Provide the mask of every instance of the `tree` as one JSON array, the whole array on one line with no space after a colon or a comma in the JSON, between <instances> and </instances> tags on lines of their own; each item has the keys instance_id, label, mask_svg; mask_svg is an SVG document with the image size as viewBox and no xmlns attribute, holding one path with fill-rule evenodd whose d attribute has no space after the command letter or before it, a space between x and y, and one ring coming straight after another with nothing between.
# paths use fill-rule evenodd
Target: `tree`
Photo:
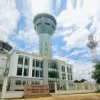
<instances>
[{"instance_id":1,"label":"tree","mask_svg":"<svg viewBox=\"0 0 100 100\"><path fill-rule=\"evenodd\" d=\"M84 82L88 80L85 79L81 79L80 82Z\"/></svg>"},{"instance_id":2,"label":"tree","mask_svg":"<svg viewBox=\"0 0 100 100\"><path fill-rule=\"evenodd\" d=\"M95 79L97 84L100 84L100 62L98 62L94 67L95 69L92 74L92 78Z\"/></svg>"},{"instance_id":3,"label":"tree","mask_svg":"<svg viewBox=\"0 0 100 100\"><path fill-rule=\"evenodd\" d=\"M78 83L82 83L88 80L84 79L80 79L82 80L76 80L73 82Z\"/></svg>"}]
</instances>

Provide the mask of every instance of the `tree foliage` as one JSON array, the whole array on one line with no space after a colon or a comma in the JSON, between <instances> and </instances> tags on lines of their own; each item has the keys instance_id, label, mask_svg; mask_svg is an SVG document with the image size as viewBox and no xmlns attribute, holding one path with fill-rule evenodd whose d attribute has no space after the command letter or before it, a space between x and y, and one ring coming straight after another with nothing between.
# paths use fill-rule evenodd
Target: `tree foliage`
<instances>
[{"instance_id":1,"label":"tree foliage","mask_svg":"<svg viewBox=\"0 0 100 100\"><path fill-rule=\"evenodd\" d=\"M80 79L82 80L76 80L73 82L78 83L82 83L88 80L84 79Z\"/></svg>"},{"instance_id":2,"label":"tree foliage","mask_svg":"<svg viewBox=\"0 0 100 100\"><path fill-rule=\"evenodd\" d=\"M92 78L96 80L96 83L100 84L100 62L98 62L94 67L95 69L92 74Z\"/></svg>"}]
</instances>

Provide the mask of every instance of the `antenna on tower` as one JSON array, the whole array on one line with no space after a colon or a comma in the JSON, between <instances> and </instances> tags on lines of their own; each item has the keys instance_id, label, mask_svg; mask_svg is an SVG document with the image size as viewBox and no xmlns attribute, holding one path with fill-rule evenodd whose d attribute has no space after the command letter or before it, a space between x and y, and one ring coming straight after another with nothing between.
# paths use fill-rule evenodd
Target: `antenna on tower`
<instances>
[{"instance_id":1,"label":"antenna on tower","mask_svg":"<svg viewBox=\"0 0 100 100\"><path fill-rule=\"evenodd\" d=\"M88 37L88 42L86 46L90 49L92 62L94 63L94 64L98 62L97 53L96 48L98 43L96 43L98 42L94 40L93 34L90 34Z\"/></svg>"}]
</instances>

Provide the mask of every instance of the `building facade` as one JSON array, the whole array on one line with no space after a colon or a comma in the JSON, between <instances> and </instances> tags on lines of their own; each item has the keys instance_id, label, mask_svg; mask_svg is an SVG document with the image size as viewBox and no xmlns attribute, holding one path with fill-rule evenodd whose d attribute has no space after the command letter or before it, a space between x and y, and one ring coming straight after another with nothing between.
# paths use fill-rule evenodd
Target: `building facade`
<instances>
[{"instance_id":1,"label":"building facade","mask_svg":"<svg viewBox=\"0 0 100 100\"><path fill-rule=\"evenodd\" d=\"M58 60L53 58L50 58L46 56L42 56L38 54L30 53L25 52L17 50L14 50L9 56L6 63L7 66L5 67L9 68L9 72L8 76L9 78L8 86L10 90L23 90L24 88L24 84L40 84L49 85L51 90L54 89L54 82L64 83L65 82L72 82L73 78L72 67L72 65L68 64L63 61Z\"/></svg>"}]
</instances>

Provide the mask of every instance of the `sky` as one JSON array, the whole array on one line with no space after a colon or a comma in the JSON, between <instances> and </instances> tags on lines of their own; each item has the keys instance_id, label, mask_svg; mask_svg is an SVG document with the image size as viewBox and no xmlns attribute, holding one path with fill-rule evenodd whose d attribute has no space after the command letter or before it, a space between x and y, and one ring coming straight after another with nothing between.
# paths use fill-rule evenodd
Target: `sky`
<instances>
[{"instance_id":1,"label":"sky","mask_svg":"<svg viewBox=\"0 0 100 100\"><path fill-rule=\"evenodd\" d=\"M39 41L38 36L35 31L34 29L33 20L34 16L40 13L44 12L52 15L56 18L57 22L57 25L56 30L53 36L52 37L52 55L53 57L58 59L63 60L73 65L74 80L75 79L80 79L84 78L88 80L92 80L91 77L91 73L93 69L91 61L91 54L89 50L86 46L86 45L88 41L88 36L89 34L93 34L95 38L95 39L98 43L97 50L98 57L99 59L100 49L99 43L100 41L100 27L99 29L100 23L100 9L99 4L100 6L100 0L89 0L0 0L0 40L3 40L7 42L13 46L13 49L16 49L21 50L27 52L39 52Z\"/></svg>"}]
</instances>

